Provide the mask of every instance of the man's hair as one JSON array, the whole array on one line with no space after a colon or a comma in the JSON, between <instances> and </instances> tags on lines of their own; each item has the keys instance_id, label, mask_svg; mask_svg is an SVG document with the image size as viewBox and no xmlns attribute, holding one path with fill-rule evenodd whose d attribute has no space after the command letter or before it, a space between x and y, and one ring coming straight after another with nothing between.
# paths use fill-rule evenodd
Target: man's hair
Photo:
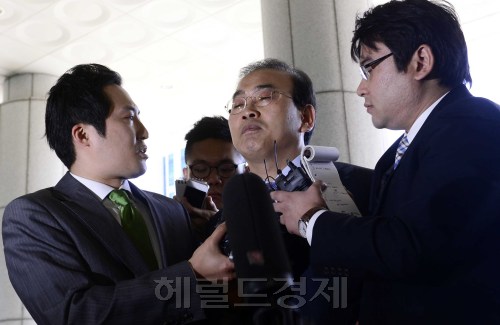
<instances>
[{"instance_id":1,"label":"man's hair","mask_svg":"<svg viewBox=\"0 0 500 325\"><path fill-rule=\"evenodd\" d=\"M222 116L214 116L212 117L204 117L195 123L193 127L185 136L186 143L185 152L185 160L191 154L192 148L195 143L208 139L219 139L232 144L232 139L227 119Z\"/></svg>"},{"instance_id":2,"label":"man's hair","mask_svg":"<svg viewBox=\"0 0 500 325\"><path fill-rule=\"evenodd\" d=\"M46 136L49 145L68 169L72 166L76 159L76 155L71 132L73 126L79 123L91 124L101 136L105 136L106 132L105 120L109 116L112 104L103 89L108 85L121 85L121 78L119 74L102 65L96 64L82 64L74 67L64 73L50 90L47 101L45 118Z\"/></svg>"},{"instance_id":3,"label":"man's hair","mask_svg":"<svg viewBox=\"0 0 500 325\"><path fill-rule=\"evenodd\" d=\"M272 58L267 58L250 64L240 69L239 78L241 79L255 71L263 69L269 69L284 72L290 75L293 82L292 99L296 107L300 110L307 105L310 104L316 109L316 98L312 82L309 76L303 71L293 67L282 61ZM308 144L312 135L314 128L304 133L304 141L306 145Z\"/></svg>"},{"instance_id":4,"label":"man's hair","mask_svg":"<svg viewBox=\"0 0 500 325\"><path fill-rule=\"evenodd\" d=\"M445 1L409 0L393 0L387 3L372 8L364 13L362 17L356 16L355 29L351 44L351 57L357 62L360 57L361 44L376 50L375 42L380 42L386 45L392 52L398 71L405 71L413 55L420 45L427 44L432 50L435 62L428 79L438 79L441 85L452 87L467 83L472 83L469 67L466 42L457 16L452 5Z\"/></svg>"}]
</instances>

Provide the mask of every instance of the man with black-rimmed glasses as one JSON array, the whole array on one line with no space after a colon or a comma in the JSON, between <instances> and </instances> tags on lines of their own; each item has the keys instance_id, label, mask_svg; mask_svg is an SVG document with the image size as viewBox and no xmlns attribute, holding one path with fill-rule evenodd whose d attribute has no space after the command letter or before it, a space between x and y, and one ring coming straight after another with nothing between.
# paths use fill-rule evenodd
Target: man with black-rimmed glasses
<instances>
[{"instance_id":1,"label":"man with black-rimmed glasses","mask_svg":"<svg viewBox=\"0 0 500 325\"><path fill-rule=\"evenodd\" d=\"M189 212L193 226L201 241L206 237L205 227L207 221L211 219L219 209L222 209L222 193L225 184L230 177L245 171L245 160L233 145L227 119L221 116L215 116L211 117L204 117L195 123L193 127L185 136L186 143L185 152L185 160L186 166L183 170L185 180L192 179L197 179L207 182L209 186L207 197L201 209L193 206L184 198L174 197L180 201Z\"/></svg>"}]
</instances>

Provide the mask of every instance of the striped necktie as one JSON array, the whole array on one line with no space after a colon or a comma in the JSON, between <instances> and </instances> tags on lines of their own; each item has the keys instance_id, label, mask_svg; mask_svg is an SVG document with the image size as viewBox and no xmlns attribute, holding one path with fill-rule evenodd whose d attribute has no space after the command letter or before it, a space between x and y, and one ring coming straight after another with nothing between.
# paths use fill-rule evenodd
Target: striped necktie
<instances>
[{"instance_id":1,"label":"striped necktie","mask_svg":"<svg viewBox=\"0 0 500 325\"><path fill-rule=\"evenodd\" d=\"M154 252L146 225L143 217L140 213L138 209L134 207L125 190L113 190L108 197L119 209L122 228L134 244L139 251L150 268L152 270L158 269L158 264Z\"/></svg>"},{"instance_id":2,"label":"striped necktie","mask_svg":"<svg viewBox=\"0 0 500 325\"><path fill-rule=\"evenodd\" d=\"M405 134L399 143L396 154L395 159L394 165L393 169L395 170L397 167L403 155L407 149L409 145L408 138L407 140L407 135Z\"/></svg>"}]
</instances>

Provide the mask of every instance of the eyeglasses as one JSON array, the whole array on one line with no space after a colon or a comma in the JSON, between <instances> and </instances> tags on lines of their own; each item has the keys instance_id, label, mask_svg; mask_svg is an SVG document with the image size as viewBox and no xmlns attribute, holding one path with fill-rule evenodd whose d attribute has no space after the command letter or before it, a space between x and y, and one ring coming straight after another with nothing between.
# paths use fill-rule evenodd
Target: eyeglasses
<instances>
[{"instance_id":1,"label":"eyeglasses","mask_svg":"<svg viewBox=\"0 0 500 325\"><path fill-rule=\"evenodd\" d=\"M378 59L372 61L366 64L362 65L360 65L360 70L362 77L364 80L368 80L371 71L379 64L392 55L394 54L392 52Z\"/></svg>"},{"instance_id":2,"label":"eyeglasses","mask_svg":"<svg viewBox=\"0 0 500 325\"><path fill-rule=\"evenodd\" d=\"M229 114L235 115L241 113L247 106L249 104L248 99L252 100L255 107L263 107L267 106L273 102L278 101L282 95L289 98L293 98L291 96L277 90L266 88L256 91L253 96L243 97L236 97L230 100L225 107Z\"/></svg>"},{"instance_id":3,"label":"eyeglasses","mask_svg":"<svg viewBox=\"0 0 500 325\"><path fill-rule=\"evenodd\" d=\"M235 174L238 167L239 166L246 163L237 164L226 162L214 167L210 166L206 163L200 162L201 163L196 163L188 166L190 169L192 175L196 178L203 179L207 178L210 174L212 169L216 170L218 176L222 178L229 178Z\"/></svg>"}]
</instances>

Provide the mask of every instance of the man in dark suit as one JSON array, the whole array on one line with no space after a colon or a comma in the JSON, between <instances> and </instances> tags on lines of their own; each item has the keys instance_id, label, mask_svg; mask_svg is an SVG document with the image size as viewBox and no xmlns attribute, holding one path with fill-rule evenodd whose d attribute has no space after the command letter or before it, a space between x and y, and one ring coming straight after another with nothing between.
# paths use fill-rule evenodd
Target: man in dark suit
<instances>
[{"instance_id":1,"label":"man in dark suit","mask_svg":"<svg viewBox=\"0 0 500 325\"><path fill-rule=\"evenodd\" d=\"M465 40L453 8L446 2L406 0L394 1L373 8L357 19L351 49L352 57L361 64L362 79L357 91L362 98L376 128L403 129L405 134L389 148L376 165L371 197L370 217L356 218L324 210L325 203L321 196L319 181L301 195L283 192L272 192L276 210L283 213L281 221L291 233L299 234L299 226L311 245L311 264L344 267L364 272L359 324L491 324L500 322L500 260L497 255L500 250L500 203L500 111L498 105L486 99L473 97L463 84L471 82Z\"/></svg>"},{"instance_id":2,"label":"man in dark suit","mask_svg":"<svg viewBox=\"0 0 500 325\"><path fill-rule=\"evenodd\" d=\"M273 187L273 181L281 173L287 176L291 168L287 166L287 161L293 162L296 166L300 166L300 155L303 148L309 143L316 122L316 99L312 81L306 73L279 60L270 58L252 63L241 69L237 87L226 107L229 113L229 124L234 145L247 161L249 171L259 176ZM305 239L290 235L283 227L283 237L295 280L299 282L301 278L307 281L325 279L331 280L334 274L326 274L322 271L309 269L309 246ZM335 162L342 182L352 196L362 214L368 211L369 191L373 170L345 163ZM353 304L349 304L350 310L335 310L337 324L349 323L349 313L357 307ZM315 302L307 305L302 309L306 318L317 318L318 312L306 312L307 309L319 302L320 298ZM311 299L317 290L313 290L314 282L310 282L305 285L311 294L306 300ZM325 301L329 308L328 313L333 312L333 303ZM347 276L343 273L337 276Z\"/></svg>"},{"instance_id":3,"label":"man in dark suit","mask_svg":"<svg viewBox=\"0 0 500 325\"><path fill-rule=\"evenodd\" d=\"M225 233L223 227L218 228L204 244L198 247L192 232L188 214L178 202L157 194L139 189L127 180L142 175L146 169L148 131L139 119L139 110L121 84L121 77L115 72L99 64L77 65L66 72L50 90L46 113L46 134L49 144L69 170L56 186L23 196L10 203L5 210L3 224L3 235L5 254L10 280L25 306L38 324L139 324L186 323L204 318L200 296L196 290L196 278L217 279L232 277L232 262L219 252L217 244Z\"/></svg>"}]
</instances>

